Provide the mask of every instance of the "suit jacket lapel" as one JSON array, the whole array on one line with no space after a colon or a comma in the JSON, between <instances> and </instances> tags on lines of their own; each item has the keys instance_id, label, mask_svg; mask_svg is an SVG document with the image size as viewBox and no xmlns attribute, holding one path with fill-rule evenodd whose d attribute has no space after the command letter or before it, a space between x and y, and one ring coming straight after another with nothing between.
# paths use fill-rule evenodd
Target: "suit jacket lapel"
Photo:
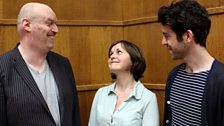
<instances>
[{"instance_id":1,"label":"suit jacket lapel","mask_svg":"<svg viewBox=\"0 0 224 126\"><path fill-rule=\"evenodd\" d=\"M14 55L13 60L14 66L18 73L23 79L25 83L33 93L36 97L43 105L47 112L51 115L51 114L45 101L35 81L27 66L18 49L19 48L15 48L13 51L13 57Z\"/></svg>"}]
</instances>

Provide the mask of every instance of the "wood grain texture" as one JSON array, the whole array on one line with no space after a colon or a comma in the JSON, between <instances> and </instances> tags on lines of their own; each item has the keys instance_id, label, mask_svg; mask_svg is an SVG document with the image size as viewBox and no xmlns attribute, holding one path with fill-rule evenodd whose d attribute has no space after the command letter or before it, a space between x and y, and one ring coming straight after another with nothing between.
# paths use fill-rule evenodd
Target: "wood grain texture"
<instances>
[{"instance_id":1,"label":"wood grain texture","mask_svg":"<svg viewBox=\"0 0 224 126\"><path fill-rule=\"evenodd\" d=\"M126 10L124 11L123 12L123 20L129 20L141 18L154 16L157 15L157 12L160 7L166 5L164 6L170 5L171 1L174 1L172 0L123 0L123 10ZM212 0L214 1L208 0L197 0L199 3L207 8L211 8L224 6L224 4L223 0Z\"/></svg>"},{"instance_id":2,"label":"wood grain texture","mask_svg":"<svg viewBox=\"0 0 224 126\"><path fill-rule=\"evenodd\" d=\"M0 0L0 20L3 16L3 2L4 1Z\"/></svg>"},{"instance_id":3,"label":"wood grain texture","mask_svg":"<svg viewBox=\"0 0 224 126\"><path fill-rule=\"evenodd\" d=\"M4 3L3 4L2 8L3 12L2 18L9 19L16 19L20 8L24 4L28 2L38 2L46 4L50 6L56 12L58 19L69 20L122 20L122 1L120 0L63 0L63 2L60 0L20 0L15 2L15 0L0 0ZM13 4L13 9L12 7Z\"/></svg>"},{"instance_id":4,"label":"wood grain texture","mask_svg":"<svg viewBox=\"0 0 224 126\"><path fill-rule=\"evenodd\" d=\"M210 33L207 39L207 48L208 50L212 55L213 56L217 59L223 62L224 62L224 43L223 36L224 20L224 14L220 14L222 15L217 15L211 16L212 24L211 28Z\"/></svg>"},{"instance_id":5,"label":"wood grain texture","mask_svg":"<svg viewBox=\"0 0 224 126\"><path fill-rule=\"evenodd\" d=\"M77 27L67 27L67 29L61 28L62 29L63 29L61 33L63 33L57 36L54 50L59 53L66 56L71 60L72 66L74 70L76 80L78 84L101 83L109 82L110 80L110 75L107 63L108 57L108 49L111 42L122 39L123 34L122 32L122 28L118 27L110 27L104 26L106 27L91 26L79 27L75 26Z\"/></svg>"}]
</instances>

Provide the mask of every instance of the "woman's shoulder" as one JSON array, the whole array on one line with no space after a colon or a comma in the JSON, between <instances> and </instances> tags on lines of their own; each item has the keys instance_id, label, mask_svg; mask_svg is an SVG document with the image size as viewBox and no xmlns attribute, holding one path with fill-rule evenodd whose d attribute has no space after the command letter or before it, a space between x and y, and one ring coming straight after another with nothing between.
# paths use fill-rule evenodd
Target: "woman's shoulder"
<instances>
[{"instance_id":1,"label":"woman's shoulder","mask_svg":"<svg viewBox=\"0 0 224 126\"><path fill-rule=\"evenodd\" d=\"M141 83L142 89L143 87L142 95L145 97L156 97L156 94L152 91L144 86L145 85Z\"/></svg>"},{"instance_id":2,"label":"woman's shoulder","mask_svg":"<svg viewBox=\"0 0 224 126\"><path fill-rule=\"evenodd\" d=\"M115 84L114 83L112 84L103 86L97 90L98 95L99 94L104 93L108 93L114 89Z\"/></svg>"}]
</instances>

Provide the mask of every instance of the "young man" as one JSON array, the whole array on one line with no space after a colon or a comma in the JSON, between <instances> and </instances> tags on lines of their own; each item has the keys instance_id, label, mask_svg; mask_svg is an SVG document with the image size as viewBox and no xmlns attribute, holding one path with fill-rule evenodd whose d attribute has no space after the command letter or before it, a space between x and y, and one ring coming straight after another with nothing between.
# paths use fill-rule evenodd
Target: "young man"
<instances>
[{"instance_id":1,"label":"young man","mask_svg":"<svg viewBox=\"0 0 224 126\"><path fill-rule=\"evenodd\" d=\"M78 100L74 77L70 63L68 59L51 51L50 51L54 46L54 37L58 32L58 28L56 24L57 18L52 9L46 5L38 3L27 3L22 7L18 16L18 32L20 39L19 44L12 50L0 56L0 125L3 126L80 126L80 117Z\"/></svg>"},{"instance_id":2,"label":"young man","mask_svg":"<svg viewBox=\"0 0 224 126\"><path fill-rule=\"evenodd\" d=\"M200 5L197 1L193 0L182 0L175 3L174 2L169 6L164 6L159 9L158 16L158 20L162 25L162 29L163 35L162 44L167 47L171 56L174 60L179 59L183 60L183 63L175 67L170 73L168 77L166 89L165 105L164 116L164 125L187 125L194 126L192 125L211 126L224 126L224 65L218 61L209 54L206 49L206 39L209 33L211 22L208 14L205 8Z\"/></svg>"}]
</instances>

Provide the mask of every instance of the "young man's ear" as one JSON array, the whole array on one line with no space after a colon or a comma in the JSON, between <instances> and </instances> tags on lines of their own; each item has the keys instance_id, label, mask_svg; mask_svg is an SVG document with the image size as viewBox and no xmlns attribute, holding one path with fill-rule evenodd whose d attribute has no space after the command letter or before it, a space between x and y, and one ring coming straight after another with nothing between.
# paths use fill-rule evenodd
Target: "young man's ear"
<instances>
[{"instance_id":1,"label":"young man's ear","mask_svg":"<svg viewBox=\"0 0 224 126\"><path fill-rule=\"evenodd\" d=\"M187 30L185 34L184 33L185 37L185 40L188 42L192 42L194 39L194 35L192 31L191 30Z\"/></svg>"},{"instance_id":2,"label":"young man's ear","mask_svg":"<svg viewBox=\"0 0 224 126\"><path fill-rule=\"evenodd\" d=\"M23 21L21 22L22 24L22 26L26 31L30 32L31 30L30 24L30 20L25 18L21 20Z\"/></svg>"}]
</instances>

